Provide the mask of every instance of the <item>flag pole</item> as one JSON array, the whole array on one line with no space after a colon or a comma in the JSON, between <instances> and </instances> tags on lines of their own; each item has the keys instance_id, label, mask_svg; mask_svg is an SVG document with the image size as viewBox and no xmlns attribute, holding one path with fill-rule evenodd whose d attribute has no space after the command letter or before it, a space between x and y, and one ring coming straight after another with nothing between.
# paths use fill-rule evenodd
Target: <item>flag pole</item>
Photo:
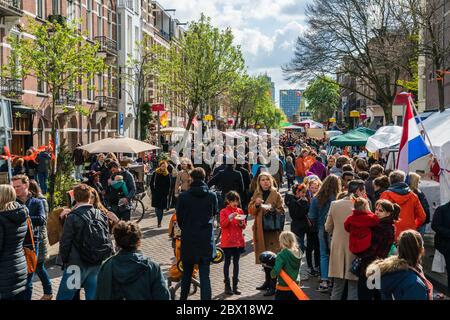
<instances>
[{"instance_id":1,"label":"flag pole","mask_svg":"<svg viewBox=\"0 0 450 320\"><path fill-rule=\"evenodd\" d=\"M430 145L431 150L430 150L432 155L435 157L438 162L438 163L440 167L439 159L437 159L433 144L426 130L422 120L415 104L411 96L410 95L409 99L414 111L417 115L419 117L419 121L423 131Z\"/></svg>"}]
</instances>

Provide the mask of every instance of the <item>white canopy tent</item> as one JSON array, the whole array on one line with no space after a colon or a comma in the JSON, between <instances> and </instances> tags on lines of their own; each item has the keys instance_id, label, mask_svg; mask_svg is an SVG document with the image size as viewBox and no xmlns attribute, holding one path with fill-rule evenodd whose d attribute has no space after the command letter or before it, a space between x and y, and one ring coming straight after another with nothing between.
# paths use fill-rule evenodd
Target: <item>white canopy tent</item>
<instances>
[{"instance_id":1,"label":"white canopy tent","mask_svg":"<svg viewBox=\"0 0 450 320\"><path fill-rule=\"evenodd\" d=\"M101 153L106 153L110 152L115 153L131 153L137 154L142 152L156 150L160 149L159 147L140 141L126 137L116 137L112 138L108 138L101 140L97 141L93 143L82 146L80 148L92 154Z\"/></svg>"},{"instance_id":2,"label":"white canopy tent","mask_svg":"<svg viewBox=\"0 0 450 320\"><path fill-rule=\"evenodd\" d=\"M450 201L450 109L448 109L443 112L437 112L423 122L424 126L432 144L432 149L438 160L443 171L440 178L441 190L441 204L444 204ZM429 145L427 138L426 140L427 144Z\"/></svg>"},{"instance_id":3,"label":"white canopy tent","mask_svg":"<svg viewBox=\"0 0 450 320\"><path fill-rule=\"evenodd\" d=\"M369 152L374 153L380 150L390 148L396 145L400 142L403 130L403 128L398 126L384 126L379 129L373 136L369 137L368 142L367 140L366 148Z\"/></svg>"},{"instance_id":4,"label":"white canopy tent","mask_svg":"<svg viewBox=\"0 0 450 320\"><path fill-rule=\"evenodd\" d=\"M328 138L330 139L337 136L343 135L343 132L338 130L330 130L325 132Z\"/></svg>"},{"instance_id":5,"label":"white canopy tent","mask_svg":"<svg viewBox=\"0 0 450 320\"><path fill-rule=\"evenodd\" d=\"M303 127L294 125L290 125L292 126L288 126L281 129L287 131L297 130L303 132L305 132L305 129Z\"/></svg>"}]
</instances>

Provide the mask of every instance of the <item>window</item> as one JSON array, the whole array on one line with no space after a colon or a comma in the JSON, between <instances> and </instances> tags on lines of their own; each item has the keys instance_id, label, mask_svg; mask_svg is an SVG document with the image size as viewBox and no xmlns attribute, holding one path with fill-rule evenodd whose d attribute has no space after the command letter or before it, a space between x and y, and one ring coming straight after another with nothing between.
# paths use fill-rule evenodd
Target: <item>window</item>
<instances>
[{"instance_id":1,"label":"window","mask_svg":"<svg viewBox=\"0 0 450 320\"><path fill-rule=\"evenodd\" d=\"M117 14L117 40L118 50L121 50L122 44L122 36L121 38L122 32L121 34L122 27L122 23L121 14Z\"/></svg>"},{"instance_id":2,"label":"window","mask_svg":"<svg viewBox=\"0 0 450 320\"><path fill-rule=\"evenodd\" d=\"M128 50L127 50L130 55L132 52L133 43L132 26L132 19L129 15L128 17L127 35L128 41Z\"/></svg>"},{"instance_id":3,"label":"window","mask_svg":"<svg viewBox=\"0 0 450 320\"><path fill-rule=\"evenodd\" d=\"M92 0L87 0L87 4L86 23L86 28L88 33L88 37L91 38L92 38L93 33L93 29L92 12Z\"/></svg>"},{"instance_id":4,"label":"window","mask_svg":"<svg viewBox=\"0 0 450 320\"><path fill-rule=\"evenodd\" d=\"M108 69L108 80L107 87L108 95L109 97L113 97L112 79L113 77L112 66L109 66Z\"/></svg>"},{"instance_id":5,"label":"window","mask_svg":"<svg viewBox=\"0 0 450 320\"><path fill-rule=\"evenodd\" d=\"M73 0L67 0L67 17L69 21L75 19L75 14L74 9L75 9Z\"/></svg>"},{"instance_id":6,"label":"window","mask_svg":"<svg viewBox=\"0 0 450 320\"><path fill-rule=\"evenodd\" d=\"M60 0L52 0L52 12L54 15L58 15L61 14L61 7Z\"/></svg>"},{"instance_id":7,"label":"window","mask_svg":"<svg viewBox=\"0 0 450 320\"><path fill-rule=\"evenodd\" d=\"M102 96L103 94L103 76L100 72L97 76L98 76L98 84L97 88L98 96Z\"/></svg>"},{"instance_id":8,"label":"window","mask_svg":"<svg viewBox=\"0 0 450 320\"><path fill-rule=\"evenodd\" d=\"M112 12L110 6L111 5L108 5L107 18L108 32L107 36L111 39L113 39L113 26L112 21L113 23L113 17Z\"/></svg>"},{"instance_id":9,"label":"window","mask_svg":"<svg viewBox=\"0 0 450 320\"><path fill-rule=\"evenodd\" d=\"M45 0L37 0L37 17L42 18L44 17L44 13L45 9L44 11Z\"/></svg>"},{"instance_id":10,"label":"window","mask_svg":"<svg viewBox=\"0 0 450 320\"><path fill-rule=\"evenodd\" d=\"M40 93L46 93L45 86L45 82L41 80L38 79L37 82L37 92Z\"/></svg>"},{"instance_id":11,"label":"window","mask_svg":"<svg viewBox=\"0 0 450 320\"><path fill-rule=\"evenodd\" d=\"M101 4L97 4L97 10L98 14L97 19L97 35L99 36L103 36L103 19L102 6Z\"/></svg>"},{"instance_id":12,"label":"window","mask_svg":"<svg viewBox=\"0 0 450 320\"><path fill-rule=\"evenodd\" d=\"M88 80L87 97L89 101L95 100L94 99L94 77L90 78L89 79L90 75L88 75L89 81Z\"/></svg>"}]
</instances>

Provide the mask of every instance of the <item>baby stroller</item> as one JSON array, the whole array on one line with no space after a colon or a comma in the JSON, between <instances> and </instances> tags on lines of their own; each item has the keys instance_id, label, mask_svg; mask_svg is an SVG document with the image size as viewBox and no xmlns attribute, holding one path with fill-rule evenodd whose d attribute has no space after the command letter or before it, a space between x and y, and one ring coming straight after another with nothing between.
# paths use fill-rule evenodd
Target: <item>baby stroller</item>
<instances>
[{"instance_id":1,"label":"baby stroller","mask_svg":"<svg viewBox=\"0 0 450 320\"><path fill-rule=\"evenodd\" d=\"M168 285L172 301L175 300L176 292L181 288L181 280L183 273L183 264L181 258L181 230L178 225L176 218L176 212L172 216L169 226L169 235L172 239L172 246L174 250L175 262L169 269L167 278L168 280ZM195 295L200 285L197 275L198 275L198 268L196 265L192 276L191 287L191 291L189 295ZM216 256L211 263L218 264L224 261L224 251L220 248L216 247ZM221 232L220 225L215 217L214 223L215 241L217 246L220 239Z\"/></svg>"}]
</instances>

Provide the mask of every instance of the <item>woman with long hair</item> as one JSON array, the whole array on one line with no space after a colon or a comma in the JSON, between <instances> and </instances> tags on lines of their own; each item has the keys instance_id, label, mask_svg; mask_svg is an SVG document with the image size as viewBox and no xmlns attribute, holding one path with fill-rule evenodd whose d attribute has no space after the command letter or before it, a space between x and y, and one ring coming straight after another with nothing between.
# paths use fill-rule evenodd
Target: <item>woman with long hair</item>
<instances>
[{"instance_id":1,"label":"woman with long hair","mask_svg":"<svg viewBox=\"0 0 450 320\"><path fill-rule=\"evenodd\" d=\"M179 194L188 190L189 190L190 185L192 180L190 176L190 173L193 169L193 165L190 159L186 158L182 158L180 164L181 170L177 173L175 185L175 197L178 198Z\"/></svg>"},{"instance_id":2,"label":"woman with long hair","mask_svg":"<svg viewBox=\"0 0 450 320\"><path fill-rule=\"evenodd\" d=\"M0 239L2 239L0 254L0 300L25 300L25 296L27 280L27 264L23 247L23 243L28 229L27 222L28 212L25 206L23 206L16 202L16 193L14 189L11 185L0 185Z\"/></svg>"},{"instance_id":3,"label":"woman with long hair","mask_svg":"<svg viewBox=\"0 0 450 320\"><path fill-rule=\"evenodd\" d=\"M358 300L380 300L381 296L379 290L372 290L367 287L367 279L366 275L367 267L373 262L378 259L383 259L387 258L394 245L395 239L395 223L399 220L400 210L400 206L387 200L378 200L375 205L375 214L380 219L380 223L376 227L371 228L372 236L370 248L364 254L361 258L358 286Z\"/></svg>"},{"instance_id":4,"label":"woman with long hair","mask_svg":"<svg viewBox=\"0 0 450 320\"><path fill-rule=\"evenodd\" d=\"M152 208L154 206L157 217L158 228L160 228L162 222L164 211L168 206L168 197L170 193L171 182L171 178L168 169L168 165L167 161L160 161L159 166L155 171L151 178L150 185L151 190L152 194Z\"/></svg>"},{"instance_id":5,"label":"woman with long hair","mask_svg":"<svg viewBox=\"0 0 450 320\"><path fill-rule=\"evenodd\" d=\"M411 172L409 174L409 186L412 191L417 195L426 215L426 219L422 226L420 226L418 230L421 234L423 236L426 230L426 225L431 222L431 217L429 204L427 199L424 193L420 190L419 185L420 185L421 177L417 173Z\"/></svg>"},{"instance_id":6,"label":"woman with long hair","mask_svg":"<svg viewBox=\"0 0 450 320\"><path fill-rule=\"evenodd\" d=\"M337 196L341 191L341 182L339 177L332 174L325 179L316 196L312 199L309 212L309 217L317 228L319 237L320 255L320 264L321 282L317 291L327 292L329 288L328 270L329 266L329 251L328 236L325 230L325 223L327 218L331 203L336 200Z\"/></svg>"},{"instance_id":7,"label":"woman with long hair","mask_svg":"<svg viewBox=\"0 0 450 320\"><path fill-rule=\"evenodd\" d=\"M47 229L46 225L41 227L40 240L38 246L38 261L35 273L41 281L44 293L41 300L52 300L53 296L51 281L44 264L49 258L49 249L50 245L49 243ZM29 185L29 190L34 198L40 199L42 202L45 210L46 220L48 219L49 211L49 206L46 198L43 194L38 184L35 180L30 180Z\"/></svg>"},{"instance_id":8,"label":"woman with long hair","mask_svg":"<svg viewBox=\"0 0 450 320\"><path fill-rule=\"evenodd\" d=\"M383 260L378 260L371 264L367 269L366 276L368 277L381 276L380 285L381 283L381 296L383 300L433 300L433 286L425 277L421 263L422 258L425 253L424 242L422 236L416 231L412 230L408 230L401 233L398 239L398 256L396 255Z\"/></svg>"},{"instance_id":9,"label":"woman with long hair","mask_svg":"<svg viewBox=\"0 0 450 320\"><path fill-rule=\"evenodd\" d=\"M264 230L263 217L267 214L271 214L284 215L283 201L281 195L277 190L273 177L268 172L261 172L258 177L255 192L249 204L249 214L255 218L255 222L253 226L253 239L256 264L260 264L259 255L265 251L270 251L277 253L280 249L279 240L279 236L282 230L276 231L270 231ZM270 296L275 294L275 284L270 275L270 269L264 268L266 279L263 285L257 288L259 290L267 290L264 296Z\"/></svg>"}]
</instances>

